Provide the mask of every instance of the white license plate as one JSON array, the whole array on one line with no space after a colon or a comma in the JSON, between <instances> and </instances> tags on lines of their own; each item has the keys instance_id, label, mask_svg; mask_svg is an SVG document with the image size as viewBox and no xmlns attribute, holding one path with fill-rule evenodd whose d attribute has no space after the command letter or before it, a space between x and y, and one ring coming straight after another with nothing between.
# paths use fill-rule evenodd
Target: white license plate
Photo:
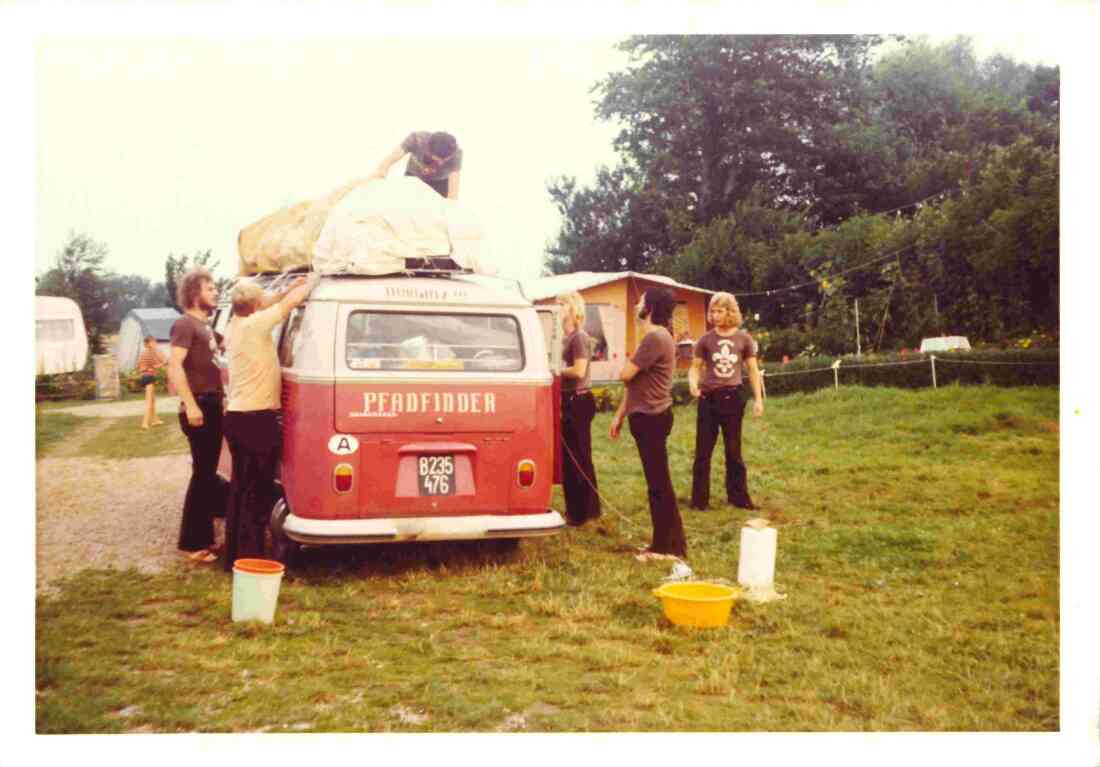
<instances>
[{"instance_id":1,"label":"white license plate","mask_svg":"<svg viewBox=\"0 0 1100 767\"><path fill-rule=\"evenodd\" d=\"M452 455L435 455L433 456L420 456L417 463L418 469L419 490L420 496L454 495L454 459Z\"/></svg>"}]
</instances>

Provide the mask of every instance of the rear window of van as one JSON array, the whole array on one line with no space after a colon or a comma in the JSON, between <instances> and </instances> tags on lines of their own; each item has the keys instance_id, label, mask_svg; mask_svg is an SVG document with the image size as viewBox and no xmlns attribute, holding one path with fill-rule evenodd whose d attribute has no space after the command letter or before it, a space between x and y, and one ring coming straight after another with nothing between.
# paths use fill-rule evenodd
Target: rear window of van
<instances>
[{"instance_id":1,"label":"rear window of van","mask_svg":"<svg viewBox=\"0 0 1100 767\"><path fill-rule=\"evenodd\" d=\"M524 368L524 355L519 325L515 317L504 315L490 315L356 311L349 315L346 336L346 365L354 370L421 370L503 372L518 371Z\"/></svg>"}]
</instances>

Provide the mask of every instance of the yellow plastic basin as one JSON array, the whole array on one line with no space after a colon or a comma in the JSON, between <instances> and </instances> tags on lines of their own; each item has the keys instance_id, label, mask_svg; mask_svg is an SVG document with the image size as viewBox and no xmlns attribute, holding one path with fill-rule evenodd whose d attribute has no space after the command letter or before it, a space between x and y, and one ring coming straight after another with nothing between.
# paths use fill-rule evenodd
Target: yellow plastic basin
<instances>
[{"instance_id":1,"label":"yellow plastic basin","mask_svg":"<svg viewBox=\"0 0 1100 767\"><path fill-rule=\"evenodd\" d=\"M727 625L734 600L738 595L738 590L728 586L703 582L666 583L653 591L654 595L661 599L665 616L675 625L704 628L715 628Z\"/></svg>"}]
</instances>

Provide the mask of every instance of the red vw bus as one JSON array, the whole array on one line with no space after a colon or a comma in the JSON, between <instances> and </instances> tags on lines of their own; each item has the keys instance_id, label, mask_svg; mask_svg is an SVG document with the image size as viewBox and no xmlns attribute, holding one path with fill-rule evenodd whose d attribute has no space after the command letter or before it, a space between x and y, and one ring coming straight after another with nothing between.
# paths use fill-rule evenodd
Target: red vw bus
<instances>
[{"instance_id":1,"label":"red vw bus","mask_svg":"<svg viewBox=\"0 0 1100 767\"><path fill-rule=\"evenodd\" d=\"M562 516L549 507L555 472L557 417L554 364L558 341L547 344L546 328L557 329L556 320L541 321L534 307L508 281L483 279L461 270L373 277L344 274L325 275L310 296L276 332L283 379L283 452L280 470L281 494L270 515L274 557L290 566L301 546L479 539L513 539L554 534L565 526ZM227 306L215 316L215 328L223 333L230 313ZM286 277L262 276L258 280L271 288Z\"/></svg>"}]
</instances>

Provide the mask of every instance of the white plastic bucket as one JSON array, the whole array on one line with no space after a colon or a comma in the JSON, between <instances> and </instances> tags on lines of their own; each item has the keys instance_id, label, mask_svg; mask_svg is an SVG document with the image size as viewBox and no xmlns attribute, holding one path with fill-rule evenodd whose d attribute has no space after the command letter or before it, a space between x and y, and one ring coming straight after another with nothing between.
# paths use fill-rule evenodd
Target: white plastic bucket
<instances>
[{"instance_id":1,"label":"white plastic bucket","mask_svg":"<svg viewBox=\"0 0 1100 767\"><path fill-rule=\"evenodd\" d=\"M273 620L282 578L285 568L281 563L272 560L258 559L239 559L234 561L231 617L234 622L255 620L270 624Z\"/></svg>"}]
</instances>

